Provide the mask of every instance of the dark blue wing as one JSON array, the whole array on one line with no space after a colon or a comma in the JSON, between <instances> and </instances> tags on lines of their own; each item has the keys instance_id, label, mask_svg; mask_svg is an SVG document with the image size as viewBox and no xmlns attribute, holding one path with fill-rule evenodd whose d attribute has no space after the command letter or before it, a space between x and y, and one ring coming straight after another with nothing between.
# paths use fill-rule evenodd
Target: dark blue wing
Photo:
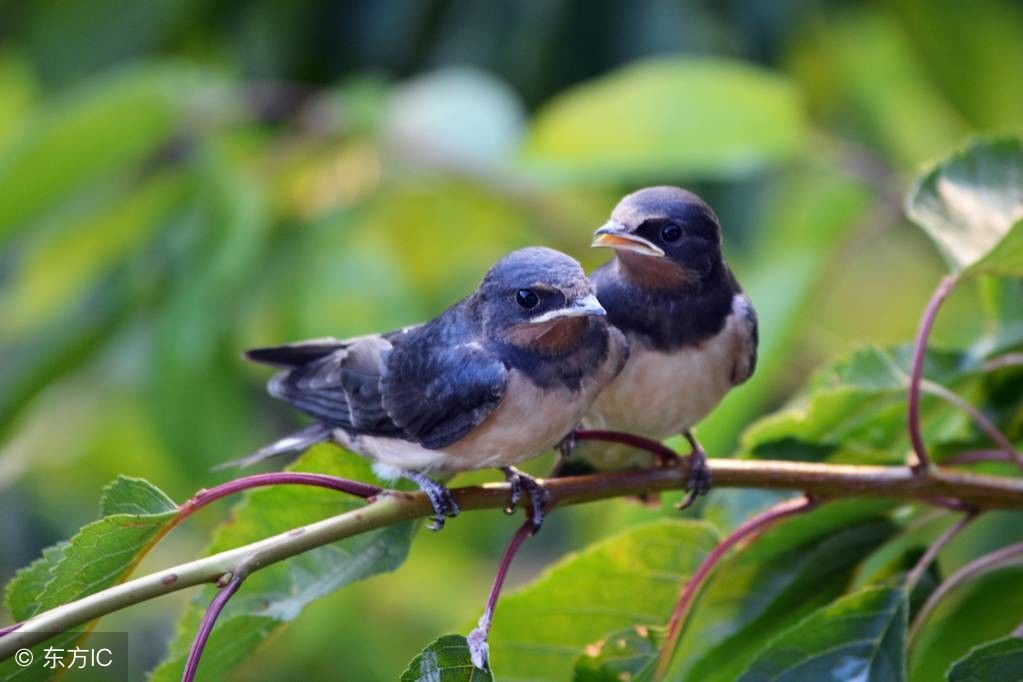
<instances>
[{"instance_id":1,"label":"dark blue wing","mask_svg":"<svg viewBox=\"0 0 1023 682\"><path fill-rule=\"evenodd\" d=\"M501 361L475 343L447 344L425 330L415 338L395 340L395 345L387 360L387 367L381 383L384 407L392 420L413 440L430 449L443 448L461 439L484 420L497 406L503 397L509 372Z\"/></svg>"},{"instance_id":2,"label":"dark blue wing","mask_svg":"<svg viewBox=\"0 0 1023 682\"><path fill-rule=\"evenodd\" d=\"M271 379L267 389L272 395L289 403L318 420L331 426L340 427L350 432L386 436L400 435L403 431L394 422L383 407L380 386L384 358L390 349L390 343L382 337L373 336L343 342L336 350L286 372L279 373Z\"/></svg>"}]
</instances>

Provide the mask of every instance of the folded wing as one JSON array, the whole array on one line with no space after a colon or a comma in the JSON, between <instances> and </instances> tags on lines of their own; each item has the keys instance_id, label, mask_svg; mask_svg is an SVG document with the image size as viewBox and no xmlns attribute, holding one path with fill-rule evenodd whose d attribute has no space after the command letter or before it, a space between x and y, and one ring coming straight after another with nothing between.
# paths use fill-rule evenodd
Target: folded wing
<instances>
[{"instance_id":1,"label":"folded wing","mask_svg":"<svg viewBox=\"0 0 1023 682\"><path fill-rule=\"evenodd\" d=\"M427 329L420 328L386 336L370 336L344 341L324 339L250 351L246 354L251 360L289 369L274 376L267 385L270 394L289 403L322 423L354 434L406 438L431 449L442 448L462 438L485 419L501 401L507 379L507 367L476 344L448 345L434 339Z\"/></svg>"}]
</instances>

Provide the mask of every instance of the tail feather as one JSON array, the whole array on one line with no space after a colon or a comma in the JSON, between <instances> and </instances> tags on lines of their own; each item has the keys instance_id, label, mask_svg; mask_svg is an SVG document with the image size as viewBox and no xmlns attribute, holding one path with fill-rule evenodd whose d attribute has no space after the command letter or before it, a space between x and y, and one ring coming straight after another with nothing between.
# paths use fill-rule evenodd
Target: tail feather
<instances>
[{"instance_id":1,"label":"tail feather","mask_svg":"<svg viewBox=\"0 0 1023 682\"><path fill-rule=\"evenodd\" d=\"M321 423L315 423L307 427L286 436L244 457L219 464L214 467L213 472L233 467L247 467L269 458L286 454L298 454L319 443L329 440L331 428Z\"/></svg>"},{"instance_id":2,"label":"tail feather","mask_svg":"<svg viewBox=\"0 0 1023 682\"><path fill-rule=\"evenodd\" d=\"M297 368L319 359L343 347L345 342L328 337L278 346L251 349L244 352L244 357L251 361L287 369Z\"/></svg>"}]
</instances>

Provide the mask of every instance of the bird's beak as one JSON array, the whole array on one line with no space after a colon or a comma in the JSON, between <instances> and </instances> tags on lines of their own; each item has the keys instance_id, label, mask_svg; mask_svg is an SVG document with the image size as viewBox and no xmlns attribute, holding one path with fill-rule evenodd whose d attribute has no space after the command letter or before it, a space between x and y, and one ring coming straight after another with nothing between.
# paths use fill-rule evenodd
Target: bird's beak
<instances>
[{"instance_id":1,"label":"bird's beak","mask_svg":"<svg viewBox=\"0 0 1023 682\"><path fill-rule=\"evenodd\" d=\"M663 250L649 241L630 232L626 226L614 221L610 221L596 230L590 246L595 247L609 247L614 249L631 251L644 255L661 257L665 255Z\"/></svg>"},{"instance_id":2,"label":"bird's beak","mask_svg":"<svg viewBox=\"0 0 1023 682\"><path fill-rule=\"evenodd\" d=\"M574 301L565 307L554 310L551 310L529 320L532 324L547 322L555 319L564 318L592 316L602 317L606 315L605 309L603 308L594 294L590 294L582 298Z\"/></svg>"}]
</instances>

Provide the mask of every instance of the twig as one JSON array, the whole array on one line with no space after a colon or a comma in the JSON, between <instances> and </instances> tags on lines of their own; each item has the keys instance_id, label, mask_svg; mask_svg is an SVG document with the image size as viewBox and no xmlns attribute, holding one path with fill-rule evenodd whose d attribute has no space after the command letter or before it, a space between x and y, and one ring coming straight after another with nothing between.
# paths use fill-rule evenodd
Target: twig
<instances>
[{"instance_id":1,"label":"twig","mask_svg":"<svg viewBox=\"0 0 1023 682\"><path fill-rule=\"evenodd\" d=\"M922 437L920 419L920 388L928 339L940 306L958 281L955 275L947 275L942 279L927 305L919 327L913 350L912 365L908 395L908 411L907 422L910 439L916 456L916 462L911 466L917 473L927 473L931 463Z\"/></svg>"},{"instance_id":2,"label":"twig","mask_svg":"<svg viewBox=\"0 0 1023 682\"><path fill-rule=\"evenodd\" d=\"M969 511L947 529L932 543L907 575L906 580L907 593L912 591L924 573L942 549L966 526L976 518L976 512Z\"/></svg>"},{"instance_id":3,"label":"twig","mask_svg":"<svg viewBox=\"0 0 1023 682\"><path fill-rule=\"evenodd\" d=\"M661 648L655 679L662 679L672 658L686 618L695 598L713 570L730 549L743 540L754 537L781 519L806 511L817 504L812 497L804 496L781 502L747 520L728 535L709 553L687 582L675 607L668 621L664 644Z\"/></svg>"},{"instance_id":4,"label":"twig","mask_svg":"<svg viewBox=\"0 0 1023 682\"><path fill-rule=\"evenodd\" d=\"M983 556L965 565L943 582L929 597L919 611L910 629L908 637L908 643L911 647L926 621L944 597L955 588L973 578L993 570L1015 564L1023 564L1023 541L1003 548Z\"/></svg>"},{"instance_id":5,"label":"twig","mask_svg":"<svg viewBox=\"0 0 1023 682\"><path fill-rule=\"evenodd\" d=\"M250 489L278 485L302 485L332 489L366 499L379 495L384 489L366 483L322 474L298 472L273 472L247 476L221 484L209 489L201 490L180 506L176 524L196 511L221 498Z\"/></svg>"},{"instance_id":6,"label":"twig","mask_svg":"<svg viewBox=\"0 0 1023 682\"><path fill-rule=\"evenodd\" d=\"M991 359L982 366L985 371L991 371L1012 366L1023 366L1023 353L1009 353Z\"/></svg>"},{"instance_id":7,"label":"twig","mask_svg":"<svg viewBox=\"0 0 1023 682\"><path fill-rule=\"evenodd\" d=\"M203 617L189 651L181 682L193 682L203 651L217 619L229 600L240 587L245 578L245 571L239 570L231 576L215 595Z\"/></svg>"},{"instance_id":8,"label":"twig","mask_svg":"<svg viewBox=\"0 0 1023 682\"><path fill-rule=\"evenodd\" d=\"M615 431L579 429L573 432L573 437L578 441L588 440L624 444L651 453L661 465L667 466L677 464L681 458L676 452L660 442L633 434Z\"/></svg>"},{"instance_id":9,"label":"twig","mask_svg":"<svg viewBox=\"0 0 1023 682\"><path fill-rule=\"evenodd\" d=\"M522 543L531 533L533 526L532 520L527 518L514 535L504 553L495 576L484 612L480 618L477 625L467 637L468 646L473 664L476 668L484 671L489 669L489 655L488 638L494 611L505 580L512 561Z\"/></svg>"},{"instance_id":10,"label":"twig","mask_svg":"<svg viewBox=\"0 0 1023 682\"><path fill-rule=\"evenodd\" d=\"M996 461L1009 461L1013 459L1010 453L1000 450L978 450L959 453L945 460L944 464L957 465Z\"/></svg>"},{"instance_id":11,"label":"twig","mask_svg":"<svg viewBox=\"0 0 1023 682\"><path fill-rule=\"evenodd\" d=\"M0 638L7 634L16 630L21 627L22 623L18 622L19 623L14 623L10 625L0 628Z\"/></svg>"},{"instance_id":12,"label":"twig","mask_svg":"<svg viewBox=\"0 0 1023 682\"><path fill-rule=\"evenodd\" d=\"M1005 434L978 409L955 393L938 383L923 379L919 382L921 390L942 399L958 408L968 415L971 419L993 442L1013 459L1019 468L1023 470L1023 456L1017 451L1012 443Z\"/></svg>"},{"instance_id":13,"label":"twig","mask_svg":"<svg viewBox=\"0 0 1023 682\"><path fill-rule=\"evenodd\" d=\"M423 493L384 492L364 507L263 540L131 580L33 616L17 630L0 637L0 661L12 656L19 648L32 646L51 636L129 606L182 589L215 581L222 575L233 572L242 561L251 561L252 571L332 542L390 525L434 514L431 504ZM866 466L759 460L708 459L708 464L717 488L746 487L802 491L820 497L866 497L929 501L938 498L952 498L977 509L1023 509L1023 479L997 477L952 470L936 470L926 477L916 476L905 467ZM683 488L688 478L688 462L684 459L676 466L545 480L552 505L561 506ZM504 509L510 490L506 483L453 489L454 498L462 510Z\"/></svg>"}]
</instances>

